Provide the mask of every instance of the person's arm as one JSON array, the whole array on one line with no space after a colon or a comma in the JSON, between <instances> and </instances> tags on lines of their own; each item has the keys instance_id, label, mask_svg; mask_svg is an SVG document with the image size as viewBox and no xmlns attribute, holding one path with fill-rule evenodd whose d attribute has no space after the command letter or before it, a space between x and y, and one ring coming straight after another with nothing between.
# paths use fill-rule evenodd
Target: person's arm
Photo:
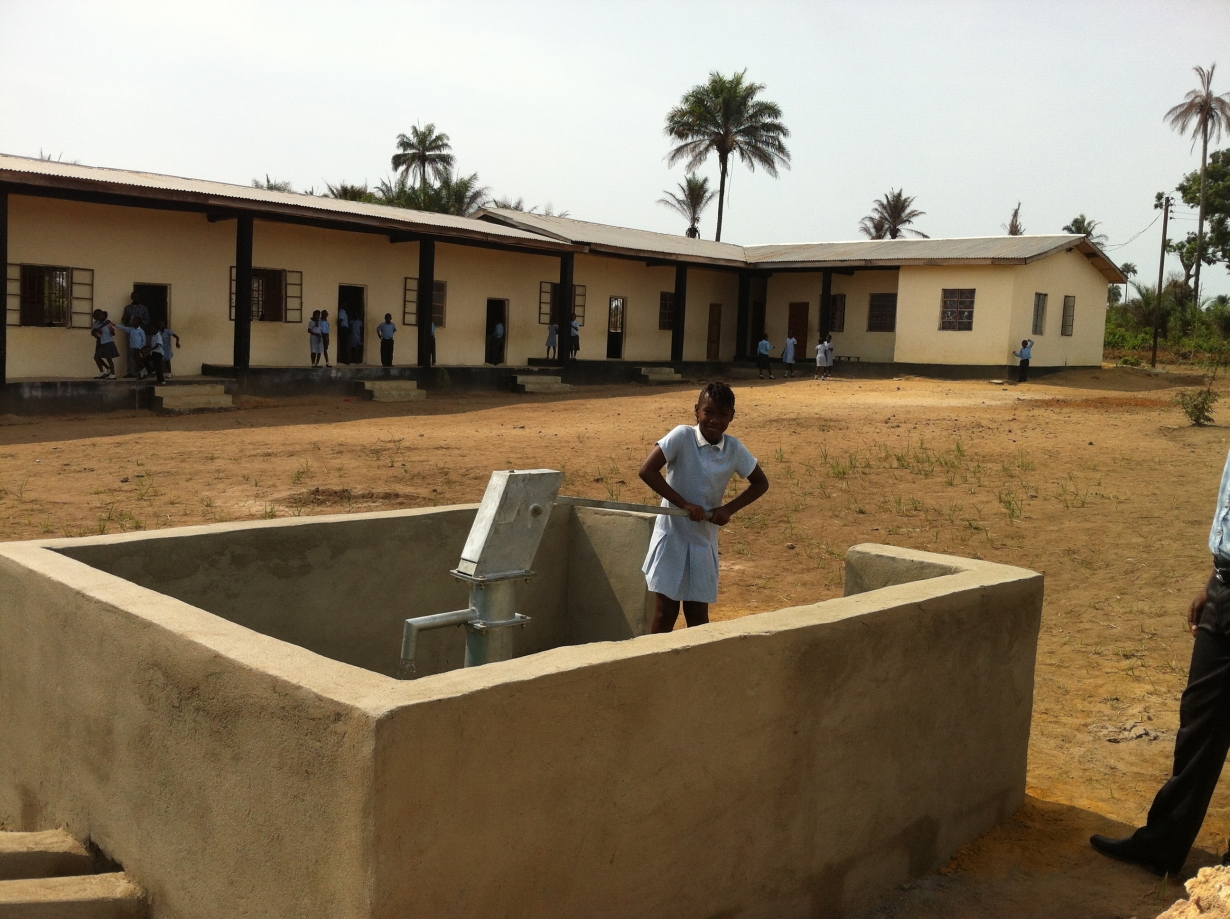
<instances>
[{"instance_id":1,"label":"person's arm","mask_svg":"<svg viewBox=\"0 0 1230 919\"><path fill-rule=\"evenodd\" d=\"M725 526L735 513L759 499L769 490L769 483L766 475L758 464L748 476L749 485L742 493L728 503L712 511L709 518L711 522L718 526Z\"/></svg>"},{"instance_id":2,"label":"person's arm","mask_svg":"<svg viewBox=\"0 0 1230 919\"><path fill-rule=\"evenodd\" d=\"M688 511L691 520L699 522L704 521L707 513L704 508L686 501L683 497L668 484L661 471L665 466L667 461L660 445L655 445L639 471L639 478L656 493L676 506Z\"/></svg>"},{"instance_id":3,"label":"person's arm","mask_svg":"<svg viewBox=\"0 0 1230 919\"><path fill-rule=\"evenodd\" d=\"M175 347L180 349L181 345L180 339L178 335L172 332L172 336L175 342Z\"/></svg>"},{"instance_id":4,"label":"person's arm","mask_svg":"<svg viewBox=\"0 0 1230 919\"><path fill-rule=\"evenodd\" d=\"M1192 601L1189 607L1188 616L1188 629L1193 636L1196 634L1204 607L1209 602L1209 598L1206 585ZM1212 576L1216 576L1216 570L1215 568Z\"/></svg>"}]
</instances>

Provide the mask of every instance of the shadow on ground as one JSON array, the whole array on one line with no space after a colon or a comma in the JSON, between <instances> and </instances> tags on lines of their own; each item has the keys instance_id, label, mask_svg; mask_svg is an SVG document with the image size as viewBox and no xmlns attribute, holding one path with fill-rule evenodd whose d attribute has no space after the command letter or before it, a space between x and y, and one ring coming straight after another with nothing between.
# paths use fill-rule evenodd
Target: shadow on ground
<instances>
[{"instance_id":1,"label":"shadow on ground","mask_svg":"<svg viewBox=\"0 0 1230 919\"><path fill-rule=\"evenodd\" d=\"M1095 852L1087 842L1093 832L1118 837L1128 835L1133 828L1079 807L1049 802L1030 796L1014 816L958 852L940 872L904 885L853 919L1088 919L1152 919L1185 894L1182 883L1204 866L1217 863L1220 857L1204 850L1193 850L1181 878L1163 881L1143 869L1113 861Z\"/></svg>"}]
</instances>

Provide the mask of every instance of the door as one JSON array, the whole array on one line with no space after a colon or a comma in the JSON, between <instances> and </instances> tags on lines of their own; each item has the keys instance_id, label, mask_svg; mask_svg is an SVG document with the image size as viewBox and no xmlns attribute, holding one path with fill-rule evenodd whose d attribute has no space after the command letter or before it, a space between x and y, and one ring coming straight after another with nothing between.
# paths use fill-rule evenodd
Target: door
<instances>
[{"instance_id":1,"label":"door","mask_svg":"<svg viewBox=\"0 0 1230 919\"><path fill-rule=\"evenodd\" d=\"M609 303L608 318L607 359L622 359L623 355L624 329L626 302L625 297L611 297Z\"/></svg>"},{"instance_id":2,"label":"door","mask_svg":"<svg viewBox=\"0 0 1230 919\"><path fill-rule=\"evenodd\" d=\"M507 321L508 301L504 299L487 298L485 331L486 339L486 363L497 365L504 363L506 355L506 346L508 335Z\"/></svg>"},{"instance_id":3,"label":"door","mask_svg":"<svg viewBox=\"0 0 1230 919\"><path fill-rule=\"evenodd\" d=\"M361 285L338 285L338 311L345 310L347 315L348 329L346 333L342 331L339 318L333 324L337 341L336 353L339 363L364 363L364 350L366 335L365 299L366 289Z\"/></svg>"},{"instance_id":4,"label":"door","mask_svg":"<svg viewBox=\"0 0 1230 919\"><path fill-rule=\"evenodd\" d=\"M169 323L169 285L159 284L133 283L133 294L135 301L141 303L147 308L150 318L150 330L158 330L160 321Z\"/></svg>"},{"instance_id":5,"label":"door","mask_svg":"<svg viewBox=\"0 0 1230 919\"><path fill-rule=\"evenodd\" d=\"M807 333L809 318L809 302L795 302L789 304L788 321L788 336L796 339L796 355L806 354Z\"/></svg>"},{"instance_id":6,"label":"door","mask_svg":"<svg viewBox=\"0 0 1230 919\"><path fill-rule=\"evenodd\" d=\"M720 360L721 326L721 319L722 305L718 303L711 303L709 308L706 359L712 361Z\"/></svg>"}]
</instances>

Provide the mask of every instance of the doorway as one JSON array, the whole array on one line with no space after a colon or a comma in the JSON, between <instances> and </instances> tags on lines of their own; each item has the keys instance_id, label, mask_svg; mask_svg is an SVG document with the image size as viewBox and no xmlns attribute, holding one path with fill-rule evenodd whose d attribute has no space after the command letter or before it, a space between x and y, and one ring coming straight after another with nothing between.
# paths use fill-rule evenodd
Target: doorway
<instances>
[{"instance_id":1,"label":"doorway","mask_svg":"<svg viewBox=\"0 0 1230 919\"><path fill-rule=\"evenodd\" d=\"M721 319L722 305L718 303L711 303L709 308L706 359L712 361L720 360L721 326Z\"/></svg>"},{"instance_id":2,"label":"doorway","mask_svg":"<svg viewBox=\"0 0 1230 919\"><path fill-rule=\"evenodd\" d=\"M485 334L486 338L486 363L497 365L504 363L506 355L508 303L507 299L487 298Z\"/></svg>"},{"instance_id":3,"label":"doorway","mask_svg":"<svg viewBox=\"0 0 1230 919\"><path fill-rule=\"evenodd\" d=\"M145 306L149 313L150 319L150 331L158 329L160 321L169 323L169 285L161 284L133 283L133 297L135 301Z\"/></svg>"},{"instance_id":4,"label":"doorway","mask_svg":"<svg viewBox=\"0 0 1230 919\"><path fill-rule=\"evenodd\" d=\"M337 337L337 359L339 364L364 363L365 329L365 287L357 285L339 285L336 323ZM347 316L347 327L343 329L341 319L342 310Z\"/></svg>"},{"instance_id":5,"label":"doorway","mask_svg":"<svg viewBox=\"0 0 1230 919\"><path fill-rule=\"evenodd\" d=\"M789 304L788 317L788 337L793 337L796 341L796 354L806 353L807 336L810 307L809 302L794 302Z\"/></svg>"},{"instance_id":6,"label":"doorway","mask_svg":"<svg viewBox=\"0 0 1230 919\"><path fill-rule=\"evenodd\" d=\"M626 310L626 299L622 297L611 297L609 302L608 319L607 350L607 359L622 359L623 355L625 314Z\"/></svg>"}]
</instances>

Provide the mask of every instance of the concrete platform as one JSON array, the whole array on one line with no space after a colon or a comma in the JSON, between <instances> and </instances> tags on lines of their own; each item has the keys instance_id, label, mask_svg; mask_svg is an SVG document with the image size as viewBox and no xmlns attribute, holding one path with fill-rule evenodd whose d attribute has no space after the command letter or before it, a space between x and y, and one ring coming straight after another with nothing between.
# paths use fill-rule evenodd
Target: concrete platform
<instances>
[{"instance_id":1,"label":"concrete platform","mask_svg":"<svg viewBox=\"0 0 1230 919\"><path fill-rule=\"evenodd\" d=\"M560 376L545 374L520 374L515 377L514 391L525 393L552 394L566 393L574 391L574 386L562 382Z\"/></svg>"},{"instance_id":2,"label":"concrete platform","mask_svg":"<svg viewBox=\"0 0 1230 919\"><path fill-rule=\"evenodd\" d=\"M361 385L366 398L378 402L406 402L424 400L427 396L426 391L420 389L417 382L413 380L393 380L362 380Z\"/></svg>"},{"instance_id":3,"label":"concrete platform","mask_svg":"<svg viewBox=\"0 0 1230 919\"><path fill-rule=\"evenodd\" d=\"M123 873L103 874L53 878L42 878L0 881L0 919L144 919L148 913L144 892Z\"/></svg>"},{"instance_id":4,"label":"concrete platform","mask_svg":"<svg viewBox=\"0 0 1230 919\"><path fill-rule=\"evenodd\" d=\"M189 412L229 410L235 407L233 397L226 393L224 383L197 383L193 384L163 384L154 388L154 407L165 413L185 413Z\"/></svg>"},{"instance_id":5,"label":"concrete platform","mask_svg":"<svg viewBox=\"0 0 1230 919\"><path fill-rule=\"evenodd\" d=\"M78 840L60 830L41 832L0 832L0 881L16 879L43 878L92 873L95 869L95 858Z\"/></svg>"}]
</instances>

